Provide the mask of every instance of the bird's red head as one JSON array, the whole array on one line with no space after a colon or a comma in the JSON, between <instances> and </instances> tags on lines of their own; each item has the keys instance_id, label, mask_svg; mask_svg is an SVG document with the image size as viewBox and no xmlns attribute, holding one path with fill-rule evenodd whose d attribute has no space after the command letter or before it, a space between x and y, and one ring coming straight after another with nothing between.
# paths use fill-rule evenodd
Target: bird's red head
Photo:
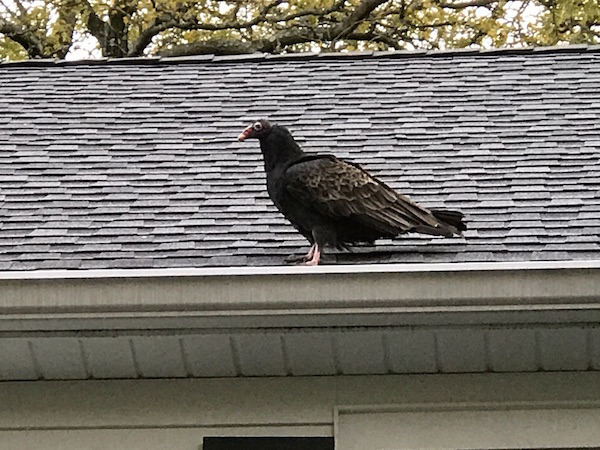
<instances>
[{"instance_id":1,"label":"bird's red head","mask_svg":"<svg viewBox=\"0 0 600 450\"><path fill-rule=\"evenodd\" d=\"M261 119L246 128L240 133L238 137L238 141L243 141L249 138L255 138L260 139L268 135L271 130L271 124L267 120Z\"/></svg>"}]
</instances>

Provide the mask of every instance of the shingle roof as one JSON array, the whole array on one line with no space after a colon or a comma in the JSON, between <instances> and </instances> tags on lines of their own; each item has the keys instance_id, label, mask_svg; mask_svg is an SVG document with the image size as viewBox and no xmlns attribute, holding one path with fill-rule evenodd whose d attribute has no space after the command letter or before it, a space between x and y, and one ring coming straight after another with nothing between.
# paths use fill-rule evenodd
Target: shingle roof
<instances>
[{"instance_id":1,"label":"shingle roof","mask_svg":"<svg viewBox=\"0 0 600 450\"><path fill-rule=\"evenodd\" d=\"M330 152L357 162L422 205L460 209L467 215L469 229L464 238L441 239L411 235L371 247L360 247L352 253L333 253L327 261L354 263L599 259L600 255L600 47L572 47L565 49L478 52L400 53L273 57L268 56L147 59L68 63L41 61L0 65L0 270L148 267L189 267L281 264L288 253L306 251L307 243L279 215L267 197L258 142L237 143L236 136L248 122L262 116L289 127L305 150Z\"/></svg>"}]
</instances>

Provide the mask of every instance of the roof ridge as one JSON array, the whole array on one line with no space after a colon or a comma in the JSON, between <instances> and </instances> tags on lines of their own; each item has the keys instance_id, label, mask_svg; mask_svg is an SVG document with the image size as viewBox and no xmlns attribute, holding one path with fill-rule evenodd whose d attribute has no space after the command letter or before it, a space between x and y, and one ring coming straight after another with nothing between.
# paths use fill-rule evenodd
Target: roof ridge
<instances>
[{"instance_id":1,"label":"roof ridge","mask_svg":"<svg viewBox=\"0 0 600 450\"><path fill-rule=\"evenodd\" d=\"M31 59L15 61L0 61L0 66L16 65L33 67L51 65L68 65L131 64L140 65L190 63L263 61L283 59L285 60L302 59L365 59L385 57L400 58L439 57L449 57L470 55L475 56L484 56L490 54L518 54L553 53L600 52L600 44L573 44L571 45L510 47L484 49L472 48L456 48L440 50L401 50L379 51L329 52L314 53L308 52L279 54L259 53L228 55L221 55L205 54L185 56L105 58L76 60L40 59Z\"/></svg>"}]
</instances>

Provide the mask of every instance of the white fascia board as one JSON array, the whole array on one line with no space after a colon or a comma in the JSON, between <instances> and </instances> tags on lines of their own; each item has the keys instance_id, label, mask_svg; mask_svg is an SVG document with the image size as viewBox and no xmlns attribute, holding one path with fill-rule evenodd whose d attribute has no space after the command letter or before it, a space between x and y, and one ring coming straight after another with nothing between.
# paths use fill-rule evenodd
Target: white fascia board
<instances>
[{"instance_id":1,"label":"white fascia board","mask_svg":"<svg viewBox=\"0 0 600 450\"><path fill-rule=\"evenodd\" d=\"M0 272L0 331L99 330L124 329L132 330L303 327L422 325L533 323L586 323L600 321L600 261L477 263L295 267L194 268L182 269L74 271Z\"/></svg>"},{"instance_id":2,"label":"white fascia board","mask_svg":"<svg viewBox=\"0 0 600 450\"><path fill-rule=\"evenodd\" d=\"M456 272L518 270L586 269L600 269L600 260L575 260L573 261L532 261L464 263L404 264L332 265L310 266L299 265L281 266L249 266L227 267L178 268L144 269L105 269L83 270L45 270L23 271L0 271L0 280L58 279L105 278L137 278L170 277L237 276L270 275L297 275L365 273L432 272Z\"/></svg>"}]
</instances>

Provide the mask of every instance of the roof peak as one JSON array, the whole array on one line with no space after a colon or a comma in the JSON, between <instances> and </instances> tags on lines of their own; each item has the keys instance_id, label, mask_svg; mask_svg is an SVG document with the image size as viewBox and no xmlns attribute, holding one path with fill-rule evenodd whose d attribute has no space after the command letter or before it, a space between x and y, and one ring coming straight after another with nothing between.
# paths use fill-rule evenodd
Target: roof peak
<instances>
[{"instance_id":1,"label":"roof peak","mask_svg":"<svg viewBox=\"0 0 600 450\"><path fill-rule=\"evenodd\" d=\"M575 44L541 47L497 48L487 49L467 48L440 50L423 50L332 52L313 53L309 52L299 53L274 54L260 53L228 55L215 55L209 54L169 57L137 57L86 59L80 60L36 59L0 62L0 66L16 65L21 66L76 65L94 65L111 64L122 65L129 64L138 65L192 63L264 61L272 60L315 59L365 59L386 57L397 58L440 57L471 56L484 56L492 54L507 54L570 53L600 52L600 45Z\"/></svg>"}]
</instances>

